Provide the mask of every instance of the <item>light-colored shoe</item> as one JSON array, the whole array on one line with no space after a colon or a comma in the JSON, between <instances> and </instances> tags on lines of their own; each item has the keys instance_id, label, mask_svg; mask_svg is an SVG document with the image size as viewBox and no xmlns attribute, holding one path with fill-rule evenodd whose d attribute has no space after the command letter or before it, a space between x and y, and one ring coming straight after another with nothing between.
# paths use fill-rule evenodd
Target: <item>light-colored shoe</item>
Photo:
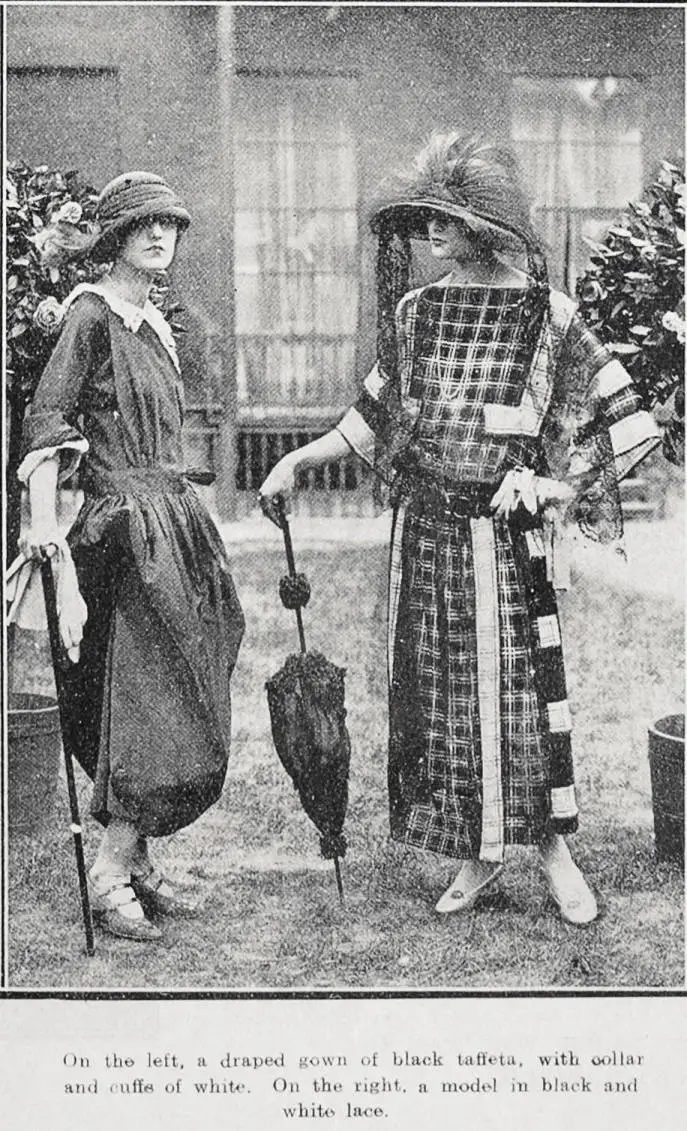
<instances>
[{"instance_id":1,"label":"light-colored shoe","mask_svg":"<svg viewBox=\"0 0 687 1131\"><path fill-rule=\"evenodd\" d=\"M561 836L541 849L541 858L550 894L556 904L563 919L576 926L588 925L598 917L598 907L596 899L579 868L574 862L564 841Z\"/></svg>"},{"instance_id":2,"label":"light-colored shoe","mask_svg":"<svg viewBox=\"0 0 687 1131\"><path fill-rule=\"evenodd\" d=\"M503 865L498 863L491 864L486 862L469 860L465 862L450 886L446 890L437 902L435 909L438 913L443 914L467 910L474 906L480 894L498 875L503 869Z\"/></svg>"}]
</instances>

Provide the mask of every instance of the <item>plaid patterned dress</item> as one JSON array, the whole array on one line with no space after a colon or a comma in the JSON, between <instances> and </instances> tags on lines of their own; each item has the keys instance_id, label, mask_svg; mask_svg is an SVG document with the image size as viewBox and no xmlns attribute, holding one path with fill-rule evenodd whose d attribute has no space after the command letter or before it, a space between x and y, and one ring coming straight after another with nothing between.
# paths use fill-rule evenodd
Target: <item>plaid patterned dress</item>
<instances>
[{"instance_id":1,"label":"plaid patterned dress","mask_svg":"<svg viewBox=\"0 0 687 1131\"><path fill-rule=\"evenodd\" d=\"M655 428L643 418L627 375L580 321L566 296L551 293L552 315L529 362L524 348L525 292L518 288L458 287L437 283L408 294L397 309L398 367L396 392L406 421L411 420L413 461L396 482L389 582L389 788L392 837L450 857L502 860L506 845L537 843L547 830L573 832L577 825L568 706L555 594L547 566L542 518L520 507L511 519L492 518L491 500L507 471L525 466L540 475L563 474L552 467L544 437L568 435L572 411L576 438L585 434L582 426L602 414L604 436L627 466L656 443ZM339 428L353 449L370 463L388 424L390 380L375 367ZM584 460L585 443L567 443L567 460Z\"/></svg>"}]
</instances>

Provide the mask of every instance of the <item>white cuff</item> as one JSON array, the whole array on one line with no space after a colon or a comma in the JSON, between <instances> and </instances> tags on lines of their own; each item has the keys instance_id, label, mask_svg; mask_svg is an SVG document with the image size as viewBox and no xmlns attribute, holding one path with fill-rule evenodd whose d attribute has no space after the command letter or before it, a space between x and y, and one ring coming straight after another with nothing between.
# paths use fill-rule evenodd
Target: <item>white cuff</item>
<instances>
[{"instance_id":1,"label":"white cuff","mask_svg":"<svg viewBox=\"0 0 687 1131\"><path fill-rule=\"evenodd\" d=\"M514 435L537 436L540 430L542 421L542 412L536 408L526 390L520 405L515 406L487 403L483 405L484 424L486 432L493 435Z\"/></svg>"},{"instance_id":2,"label":"white cuff","mask_svg":"<svg viewBox=\"0 0 687 1131\"><path fill-rule=\"evenodd\" d=\"M68 459L61 461L58 479L58 484L62 483L72 475L78 466L82 455L88 450L89 446L87 439L83 438L76 440L69 440L59 445L39 449L29 452L20 465L17 474L20 481L26 485L35 469L42 463L53 458L61 451L70 452Z\"/></svg>"},{"instance_id":3,"label":"white cuff","mask_svg":"<svg viewBox=\"0 0 687 1131\"><path fill-rule=\"evenodd\" d=\"M608 398L622 389L632 385L631 379L627 371L616 358L603 365L595 375L591 384L590 392L593 399Z\"/></svg>"},{"instance_id":4,"label":"white cuff","mask_svg":"<svg viewBox=\"0 0 687 1131\"><path fill-rule=\"evenodd\" d=\"M375 447L375 435L356 407L350 407L336 427L354 452L367 463L372 465L374 461Z\"/></svg>"},{"instance_id":5,"label":"white cuff","mask_svg":"<svg viewBox=\"0 0 687 1131\"><path fill-rule=\"evenodd\" d=\"M609 431L615 459L616 473L618 480L624 478L633 467L650 453L650 451L661 441L661 433L651 414L644 410L640 410L610 426Z\"/></svg>"},{"instance_id":6,"label":"white cuff","mask_svg":"<svg viewBox=\"0 0 687 1131\"><path fill-rule=\"evenodd\" d=\"M387 382L381 371L378 364L375 364L363 382L363 386L366 392L376 401L379 397L380 391Z\"/></svg>"}]
</instances>

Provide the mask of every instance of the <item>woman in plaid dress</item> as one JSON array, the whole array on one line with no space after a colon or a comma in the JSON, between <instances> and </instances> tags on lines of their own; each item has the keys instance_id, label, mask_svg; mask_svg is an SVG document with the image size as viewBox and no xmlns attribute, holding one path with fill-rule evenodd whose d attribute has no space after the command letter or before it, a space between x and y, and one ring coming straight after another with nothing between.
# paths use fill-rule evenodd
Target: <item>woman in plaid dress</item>
<instances>
[{"instance_id":1,"label":"woman in plaid dress","mask_svg":"<svg viewBox=\"0 0 687 1131\"><path fill-rule=\"evenodd\" d=\"M388 484L393 507L388 620L390 734L388 775L392 837L402 842L463 861L457 876L436 905L441 913L468 909L503 867L505 848L514 844L538 846L551 893L565 920L582 925L597 917L596 899L570 855L565 838L577 825L568 706L555 592L564 585L565 564L560 535L564 520L575 520L589 537L610 542L622 533L617 483L660 439L652 418L641 410L628 374L584 325L568 297L548 287L545 262L508 154L478 140L450 134L434 136L372 221L378 236L378 362L365 380L360 397L332 432L282 459L260 489L267 514L276 495L289 496L296 471L354 452L374 466ZM433 258L450 266L450 272L433 284L408 290L413 239L428 239ZM527 253L527 270L515 265L516 250Z\"/></svg>"}]
</instances>

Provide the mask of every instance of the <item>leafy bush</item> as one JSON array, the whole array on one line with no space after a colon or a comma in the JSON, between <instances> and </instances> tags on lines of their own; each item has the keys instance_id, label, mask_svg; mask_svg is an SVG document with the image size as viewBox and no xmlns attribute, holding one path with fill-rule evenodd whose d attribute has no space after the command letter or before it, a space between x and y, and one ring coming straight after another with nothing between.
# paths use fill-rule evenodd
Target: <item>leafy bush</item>
<instances>
[{"instance_id":1,"label":"leafy bush","mask_svg":"<svg viewBox=\"0 0 687 1131\"><path fill-rule=\"evenodd\" d=\"M685 231L684 172L664 160L658 176L648 187L641 201L629 204L628 210L609 231L602 244L586 240L592 251L590 268L577 282L577 295L581 314L599 337L626 367L632 376L645 408L657 411L657 418L668 422L664 438L664 454L675 463L680 459L684 448L684 403L685 329L684 262Z\"/></svg>"},{"instance_id":2,"label":"leafy bush","mask_svg":"<svg viewBox=\"0 0 687 1131\"><path fill-rule=\"evenodd\" d=\"M94 217L97 193L92 187L82 182L75 171L65 173L42 166L33 169L21 163L9 165L6 176L6 280L7 312L6 329L8 392L12 400L25 407L31 398L55 341L60 325L59 304L79 282L94 281L102 271L87 259L64 263L63 250L83 244L96 229Z\"/></svg>"}]
</instances>

